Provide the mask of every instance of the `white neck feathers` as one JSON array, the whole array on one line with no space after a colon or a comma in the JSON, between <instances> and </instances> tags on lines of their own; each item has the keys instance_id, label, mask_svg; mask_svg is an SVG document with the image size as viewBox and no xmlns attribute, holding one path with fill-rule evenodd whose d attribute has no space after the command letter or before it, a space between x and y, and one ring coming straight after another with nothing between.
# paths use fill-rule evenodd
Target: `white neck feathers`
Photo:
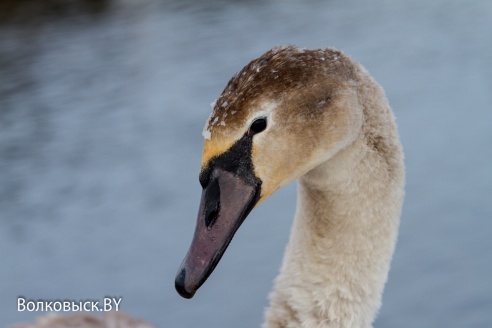
<instances>
[{"instance_id":1,"label":"white neck feathers","mask_svg":"<svg viewBox=\"0 0 492 328\"><path fill-rule=\"evenodd\" d=\"M402 152L392 114L381 89L372 80L367 83L370 87L361 91L364 98L370 97L370 102L363 100L365 121L359 136L351 145L305 175L299 180L297 211L280 273L276 280L274 289L271 295L271 307L267 310L264 328L305 327L318 327L363 328L370 327L381 304L381 299L396 241L403 195L404 173Z\"/></svg>"}]
</instances>

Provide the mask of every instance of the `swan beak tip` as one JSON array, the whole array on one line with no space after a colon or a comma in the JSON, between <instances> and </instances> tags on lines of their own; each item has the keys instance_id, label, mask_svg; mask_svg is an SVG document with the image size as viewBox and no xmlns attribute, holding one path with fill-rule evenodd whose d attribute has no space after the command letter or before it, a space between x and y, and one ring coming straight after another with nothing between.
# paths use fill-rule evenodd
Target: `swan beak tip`
<instances>
[{"instance_id":1,"label":"swan beak tip","mask_svg":"<svg viewBox=\"0 0 492 328\"><path fill-rule=\"evenodd\" d=\"M176 277L175 282L175 288L179 295L184 298L189 299L191 299L194 295L196 290L192 291L187 290L185 286L186 270L184 267L178 274Z\"/></svg>"}]
</instances>

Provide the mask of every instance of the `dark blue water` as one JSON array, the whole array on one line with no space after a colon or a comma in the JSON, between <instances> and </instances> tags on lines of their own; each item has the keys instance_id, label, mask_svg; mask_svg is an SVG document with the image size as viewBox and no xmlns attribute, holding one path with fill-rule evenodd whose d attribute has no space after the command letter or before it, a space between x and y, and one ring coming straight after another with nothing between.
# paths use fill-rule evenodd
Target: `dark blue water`
<instances>
[{"instance_id":1,"label":"dark blue water","mask_svg":"<svg viewBox=\"0 0 492 328\"><path fill-rule=\"evenodd\" d=\"M213 275L192 300L181 299L174 290L174 275L191 242L201 189L198 182L203 126L210 110L209 105L220 93L229 78L250 60L277 44L294 44L309 48L331 46L341 49L364 64L385 89L397 118L406 153L407 189L399 241L376 327L492 327L492 163L492 1L375 1L365 4L354 1L261 2L257 1L142 1L137 4L121 0L83 6L75 0L72 6L2 5L0 34L0 326L34 319L39 313L17 311L17 296L33 299L101 299L105 296L122 296L122 310L162 327L259 327L271 284L278 270L294 212L295 184L287 187L255 210L245 222Z\"/></svg>"}]
</instances>

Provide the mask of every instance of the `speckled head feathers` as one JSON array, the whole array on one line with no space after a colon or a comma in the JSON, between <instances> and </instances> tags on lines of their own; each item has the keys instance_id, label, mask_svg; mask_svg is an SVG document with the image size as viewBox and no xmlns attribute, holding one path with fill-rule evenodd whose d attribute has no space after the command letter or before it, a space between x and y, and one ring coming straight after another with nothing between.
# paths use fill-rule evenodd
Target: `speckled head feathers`
<instances>
[{"instance_id":1,"label":"speckled head feathers","mask_svg":"<svg viewBox=\"0 0 492 328\"><path fill-rule=\"evenodd\" d=\"M235 129L243 127L251 113L251 109L263 102L272 102L279 103L293 92L298 91L318 77L325 77L330 75L338 79L350 79L353 75L349 59L340 51L332 49L325 49L307 50L292 46L273 48L247 65L238 73L233 76L218 99L211 104L213 110L205 126L203 134L206 140L216 136L222 136ZM227 125L227 129L222 128Z\"/></svg>"},{"instance_id":2,"label":"speckled head feathers","mask_svg":"<svg viewBox=\"0 0 492 328\"><path fill-rule=\"evenodd\" d=\"M296 178L337 150L351 142L361 125L361 111L358 104L357 87L359 65L339 51L332 49L305 50L292 46L273 48L248 64L230 80L221 95L213 104L213 110L204 130L205 143L202 159L202 170L206 169L211 160L223 154L247 133L249 127L256 118L263 117L267 119L268 125L265 131L254 137L252 145L252 161L256 176L263 181L262 197L266 197L282 186Z\"/></svg>"}]
</instances>

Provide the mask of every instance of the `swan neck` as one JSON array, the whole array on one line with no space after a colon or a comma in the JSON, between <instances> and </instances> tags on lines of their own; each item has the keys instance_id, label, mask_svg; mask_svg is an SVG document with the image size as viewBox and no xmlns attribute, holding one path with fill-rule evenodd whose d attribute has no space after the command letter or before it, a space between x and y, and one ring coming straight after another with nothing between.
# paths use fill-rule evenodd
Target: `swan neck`
<instances>
[{"instance_id":1,"label":"swan neck","mask_svg":"<svg viewBox=\"0 0 492 328\"><path fill-rule=\"evenodd\" d=\"M265 327L370 327L381 304L381 299L396 241L403 193L401 173L389 177L384 158L367 149L365 138L359 138L353 145L299 179L297 211L280 273L276 280L275 288L271 295L271 306L267 312Z\"/></svg>"}]
</instances>

